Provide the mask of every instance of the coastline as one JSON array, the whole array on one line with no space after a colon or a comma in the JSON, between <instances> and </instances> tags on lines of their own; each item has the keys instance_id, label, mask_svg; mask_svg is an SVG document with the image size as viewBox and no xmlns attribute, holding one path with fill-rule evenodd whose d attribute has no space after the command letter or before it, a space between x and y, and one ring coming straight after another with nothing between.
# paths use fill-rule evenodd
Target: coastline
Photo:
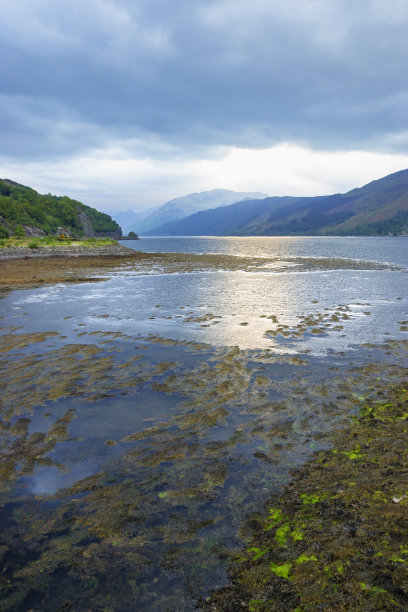
<instances>
[{"instance_id":1,"label":"coastline","mask_svg":"<svg viewBox=\"0 0 408 612\"><path fill-rule=\"evenodd\" d=\"M36 249L25 247L3 247L0 251L0 262L12 259L26 259L56 257L87 257L114 256L112 257L131 255L136 252L132 249L119 245L112 244L94 247L82 246L69 246L63 245L59 246L43 247Z\"/></svg>"},{"instance_id":2,"label":"coastline","mask_svg":"<svg viewBox=\"0 0 408 612\"><path fill-rule=\"evenodd\" d=\"M218 271L252 271L273 272L323 270L341 270L345 269L360 270L397 269L396 266L368 261L342 258L290 257L266 257L242 256L226 254L208 254L173 252L150 252L138 251L118 244L96 245L57 245L41 247L34 249L27 247L3 247L0 251L0 289L9 290L62 282L95 282L109 279L109 270L120 267L125 267L139 273L149 273L158 269L167 274Z\"/></svg>"},{"instance_id":3,"label":"coastline","mask_svg":"<svg viewBox=\"0 0 408 612\"><path fill-rule=\"evenodd\" d=\"M62 282L95 282L107 280L106 271L115 266L133 261L140 258L142 254L129 248L114 244L95 247L77 246L59 246L36 249L21 247L3 248L0 252L0 290L6 291ZM103 277L94 276L105 273Z\"/></svg>"}]
</instances>

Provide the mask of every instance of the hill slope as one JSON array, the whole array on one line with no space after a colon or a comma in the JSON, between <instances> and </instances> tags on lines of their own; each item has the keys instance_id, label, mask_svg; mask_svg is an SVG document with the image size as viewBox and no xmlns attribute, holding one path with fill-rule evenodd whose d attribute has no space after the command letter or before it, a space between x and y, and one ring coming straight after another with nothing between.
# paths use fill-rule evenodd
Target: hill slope
<instances>
[{"instance_id":1,"label":"hill slope","mask_svg":"<svg viewBox=\"0 0 408 612\"><path fill-rule=\"evenodd\" d=\"M21 225L27 228L37 228L46 234L54 234L60 228L66 229L74 235L81 236L93 234L97 236L121 235L121 227L108 215L65 196L59 197L48 194L43 196L30 188L4 178L0 183L0 222L12 232L17 225Z\"/></svg>"},{"instance_id":2,"label":"hill slope","mask_svg":"<svg viewBox=\"0 0 408 612\"><path fill-rule=\"evenodd\" d=\"M202 211L183 219L157 227L154 231L145 232L149 235L225 235L373 235L408 234L408 170L403 170L343 194L313 197L270 197L260 200L248 200L211 210Z\"/></svg>"},{"instance_id":3,"label":"hill slope","mask_svg":"<svg viewBox=\"0 0 408 612\"><path fill-rule=\"evenodd\" d=\"M162 205L154 209L141 220L136 223L132 229L138 233L144 233L155 228L160 225L181 219L201 210L206 210L228 205L244 199L255 198L265 198L266 194L255 192L239 192L223 189L215 189L208 191L194 193L171 200Z\"/></svg>"}]
</instances>

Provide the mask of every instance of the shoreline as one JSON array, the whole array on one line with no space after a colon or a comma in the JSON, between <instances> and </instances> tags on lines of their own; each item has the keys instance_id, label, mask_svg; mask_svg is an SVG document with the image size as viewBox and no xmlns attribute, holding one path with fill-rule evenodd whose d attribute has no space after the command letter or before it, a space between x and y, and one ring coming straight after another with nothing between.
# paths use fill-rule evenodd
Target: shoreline
<instances>
[{"instance_id":1,"label":"shoreline","mask_svg":"<svg viewBox=\"0 0 408 612\"><path fill-rule=\"evenodd\" d=\"M93 247L83 246L71 246L63 245L59 246L41 247L34 249L27 247L3 247L0 251L0 262L15 259L32 259L54 257L83 257L114 256L124 256L131 255L138 252L125 246L112 244Z\"/></svg>"},{"instance_id":2,"label":"shoreline","mask_svg":"<svg viewBox=\"0 0 408 612\"><path fill-rule=\"evenodd\" d=\"M45 247L38 249L33 249L22 247L12 248L5 248L0 251L0 291L8 291L18 289L33 288L47 284L53 284L61 282L96 282L106 280L110 277L106 273L110 269L122 264L127 264L138 259L143 256L140 252L117 245L106 245L97 247L75 246L67 246ZM104 276L94 276L102 273Z\"/></svg>"},{"instance_id":3,"label":"shoreline","mask_svg":"<svg viewBox=\"0 0 408 612\"><path fill-rule=\"evenodd\" d=\"M11 290L64 282L95 282L109 279L109 270L125 268L140 273L151 273L158 270L166 274L216 271L277 272L316 270L323 271L346 269L359 270L400 269L396 266L361 260L338 258L272 257L268 258L225 254L210 254L138 251L116 244L98 246L72 245L60 245L40 247L36 249L25 247L3 247L0 251L0 290Z\"/></svg>"}]
</instances>

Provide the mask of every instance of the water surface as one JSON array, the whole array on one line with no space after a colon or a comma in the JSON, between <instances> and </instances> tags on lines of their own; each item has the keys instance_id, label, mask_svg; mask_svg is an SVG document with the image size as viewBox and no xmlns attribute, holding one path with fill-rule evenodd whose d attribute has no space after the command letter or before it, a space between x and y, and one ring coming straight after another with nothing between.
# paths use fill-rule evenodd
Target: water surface
<instances>
[{"instance_id":1,"label":"water surface","mask_svg":"<svg viewBox=\"0 0 408 612\"><path fill-rule=\"evenodd\" d=\"M2 379L7 383L2 397L1 446L2 462L1 507L3 568L2 598L4 610L42 609L191 610L214 588L226 584L229 558L244 545L248 535L242 529L246 515L262 511L262 504L288 481L290 469L303 463L314 451L328 444L328 435L383 386L404 376L408 315L406 239L344 238L224 238L145 239L135 242L135 248L156 252L214 253L247 258L239 270L220 260L190 267L174 262L119 266L104 283L63 284L7 293L2 299Z\"/></svg>"}]
</instances>

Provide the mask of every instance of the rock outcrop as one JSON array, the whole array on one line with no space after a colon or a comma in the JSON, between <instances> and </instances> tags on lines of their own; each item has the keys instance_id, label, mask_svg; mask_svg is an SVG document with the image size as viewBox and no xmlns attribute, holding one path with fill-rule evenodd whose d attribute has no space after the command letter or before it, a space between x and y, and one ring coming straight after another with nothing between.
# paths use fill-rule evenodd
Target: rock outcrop
<instances>
[{"instance_id":1,"label":"rock outcrop","mask_svg":"<svg viewBox=\"0 0 408 612\"><path fill-rule=\"evenodd\" d=\"M44 231L40 228L36 226L30 225L22 224L22 227L24 231L26 237L42 237L46 235Z\"/></svg>"},{"instance_id":2,"label":"rock outcrop","mask_svg":"<svg viewBox=\"0 0 408 612\"><path fill-rule=\"evenodd\" d=\"M93 238L95 237L95 233L92 226L91 222L88 216L81 210L80 211L79 207L77 208L78 212L78 218L79 220L82 225L85 236L89 238Z\"/></svg>"}]
</instances>

